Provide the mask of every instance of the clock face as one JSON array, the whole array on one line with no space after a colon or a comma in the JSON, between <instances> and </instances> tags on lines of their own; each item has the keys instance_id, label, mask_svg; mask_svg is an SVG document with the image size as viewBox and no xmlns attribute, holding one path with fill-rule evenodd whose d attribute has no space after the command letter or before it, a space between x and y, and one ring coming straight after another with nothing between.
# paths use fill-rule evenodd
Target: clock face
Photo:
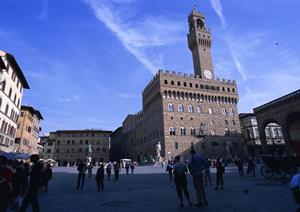
<instances>
[{"instance_id":1,"label":"clock face","mask_svg":"<svg viewBox=\"0 0 300 212\"><path fill-rule=\"evenodd\" d=\"M211 78L212 80L212 72L211 71L206 69L205 71L204 69L204 76L205 78L210 80Z\"/></svg>"}]
</instances>

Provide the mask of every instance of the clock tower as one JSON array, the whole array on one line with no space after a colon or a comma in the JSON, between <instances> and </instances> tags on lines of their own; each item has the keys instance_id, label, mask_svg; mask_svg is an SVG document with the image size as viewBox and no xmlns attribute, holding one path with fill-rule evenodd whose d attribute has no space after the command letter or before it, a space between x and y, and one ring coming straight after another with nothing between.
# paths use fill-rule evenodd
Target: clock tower
<instances>
[{"instance_id":1,"label":"clock tower","mask_svg":"<svg viewBox=\"0 0 300 212\"><path fill-rule=\"evenodd\" d=\"M194 74L200 76L200 78L204 78L208 80L214 79L214 75L212 62L211 55L211 45L212 41L211 34L206 25L205 20L205 16L194 8L190 15L188 16L189 32L187 35L189 49L192 51L194 70Z\"/></svg>"}]
</instances>

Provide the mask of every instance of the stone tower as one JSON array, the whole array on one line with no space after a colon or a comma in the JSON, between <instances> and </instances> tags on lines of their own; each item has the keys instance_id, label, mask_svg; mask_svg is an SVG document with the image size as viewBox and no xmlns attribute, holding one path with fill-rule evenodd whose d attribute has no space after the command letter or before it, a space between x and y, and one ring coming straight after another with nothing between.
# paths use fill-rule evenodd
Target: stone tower
<instances>
[{"instance_id":1,"label":"stone tower","mask_svg":"<svg viewBox=\"0 0 300 212\"><path fill-rule=\"evenodd\" d=\"M195 75L199 75L200 77L205 79L210 80L214 79L214 75L212 62L211 55L211 42L212 44L211 34L206 26L205 20L205 16L201 13L200 13L194 8L190 15L188 16L189 32L187 35L189 49L192 51L194 70Z\"/></svg>"}]
</instances>

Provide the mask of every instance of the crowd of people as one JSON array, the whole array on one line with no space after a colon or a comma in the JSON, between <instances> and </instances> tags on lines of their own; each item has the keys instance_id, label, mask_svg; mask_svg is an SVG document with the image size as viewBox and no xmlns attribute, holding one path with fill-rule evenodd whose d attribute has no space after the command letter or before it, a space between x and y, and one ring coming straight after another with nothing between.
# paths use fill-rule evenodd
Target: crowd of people
<instances>
[{"instance_id":1,"label":"crowd of people","mask_svg":"<svg viewBox=\"0 0 300 212\"><path fill-rule=\"evenodd\" d=\"M39 211L38 192L48 192L48 183L52 177L52 172L51 165L40 161L38 155L31 155L30 160L10 160L0 155L0 212L8 210L6 209L17 210L21 212L25 211L30 203L34 212ZM190 157L188 161L182 161L181 156L176 156L173 161L169 161L166 168L168 174L169 180L175 184L176 192L180 202L179 206L184 208L184 197L186 198L188 205L192 206L193 204L191 200L187 184L187 173L191 174L197 200L195 207L203 207L208 205L208 201L206 197L205 186L212 186L213 184L210 171L212 167L216 169L215 190L224 190L224 179L223 177L228 161L218 158L213 160L206 158L192 148ZM114 176L114 182L118 181L122 165L118 162L109 162L107 163L99 163L95 174L96 188L99 192L104 190L105 172L109 181L113 172ZM84 189L86 172L89 180L93 178L93 163L86 164L82 161L78 161L77 166L78 175L76 189ZM236 166L240 177L244 177L244 168L247 167L247 173L249 177L256 177L255 171L257 160L251 158L244 160L237 158L232 161ZM296 202L300 203L300 175L296 175L293 179L291 183ZM123 166L127 175L130 169L132 175L136 164L132 162L126 162Z\"/></svg>"},{"instance_id":2,"label":"crowd of people","mask_svg":"<svg viewBox=\"0 0 300 212\"><path fill-rule=\"evenodd\" d=\"M5 211L8 209L17 210L21 212L26 210L27 206L31 203L33 211L39 211L39 206L38 201L37 194L39 190L46 192L48 191L48 183L52 176L52 170L50 164L45 164L39 161L39 155L31 155L30 160L8 160L6 157L0 156L0 212Z\"/></svg>"},{"instance_id":3,"label":"crowd of people","mask_svg":"<svg viewBox=\"0 0 300 212\"><path fill-rule=\"evenodd\" d=\"M100 163L95 176L96 184L98 191L103 191L104 187L104 182L105 172L106 172L108 182L110 180L112 172L113 170L114 176L114 180L116 183L119 179L120 172L121 170L121 166L120 162L109 162L107 163ZM93 164L91 163L87 165L82 161L78 161L77 171L78 171L77 185L76 188L81 190L84 188L86 171L87 173L88 171L88 179L91 179L92 177ZM135 173L134 172L135 167L135 163L131 162L126 162L125 166L126 174L129 174L129 169L131 169L131 174Z\"/></svg>"}]
</instances>

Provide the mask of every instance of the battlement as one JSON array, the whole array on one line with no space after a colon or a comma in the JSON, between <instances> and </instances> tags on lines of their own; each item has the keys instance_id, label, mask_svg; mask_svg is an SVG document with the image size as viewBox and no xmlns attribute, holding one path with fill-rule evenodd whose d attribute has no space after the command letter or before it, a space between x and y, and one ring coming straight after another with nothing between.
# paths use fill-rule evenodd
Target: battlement
<instances>
[{"instance_id":1,"label":"battlement","mask_svg":"<svg viewBox=\"0 0 300 212\"><path fill-rule=\"evenodd\" d=\"M180 72L165 70L160 69L156 75L168 76L181 77L184 79L188 79L186 80L192 79L192 80L196 79L200 79L200 76L198 75L184 73ZM231 80L221 79L217 78L214 82L217 82L221 84L228 85L236 85L236 81L235 80ZM151 85L151 82L150 83Z\"/></svg>"}]
</instances>

